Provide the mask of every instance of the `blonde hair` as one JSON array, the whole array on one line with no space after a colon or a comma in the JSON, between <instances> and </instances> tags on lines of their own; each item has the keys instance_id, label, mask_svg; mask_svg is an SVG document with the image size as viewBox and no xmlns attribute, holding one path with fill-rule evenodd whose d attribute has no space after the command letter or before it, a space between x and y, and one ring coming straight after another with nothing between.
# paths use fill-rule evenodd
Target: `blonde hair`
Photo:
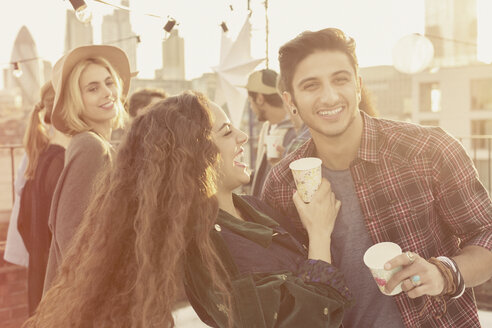
<instances>
[{"instance_id":1,"label":"blonde hair","mask_svg":"<svg viewBox=\"0 0 492 328\"><path fill-rule=\"evenodd\" d=\"M49 96L50 93L54 95L54 90L50 82L49 84L45 84L41 90L41 99L39 103L35 105L30 115L29 121L24 135L23 142L24 148L28 157L28 163L24 175L27 180L33 179L34 177L38 162L40 156L50 143L46 127L42 122L40 116L41 112L44 108L44 104L45 98ZM51 112L51 108L46 108L46 113Z\"/></svg>"},{"instance_id":2,"label":"blonde hair","mask_svg":"<svg viewBox=\"0 0 492 328\"><path fill-rule=\"evenodd\" d=\"M83 72L90 64L94 64L102 66L106 68L110 74L115 84L117 91L117 96L114 104L116 111L116 115L113 121L113 129L122 128L128 119L128 115L125 110L121 100L122 94L122 80L116 71L107 60L101 57L96 57L92 58L88 58L76 64L70 73L63 91L62 107L60 113L68 129L67 134L72 135L91 130L91 127L86 123L82 117L84 106L80 89L79 82L81 76Z\"/></svg>"}]
</instances>

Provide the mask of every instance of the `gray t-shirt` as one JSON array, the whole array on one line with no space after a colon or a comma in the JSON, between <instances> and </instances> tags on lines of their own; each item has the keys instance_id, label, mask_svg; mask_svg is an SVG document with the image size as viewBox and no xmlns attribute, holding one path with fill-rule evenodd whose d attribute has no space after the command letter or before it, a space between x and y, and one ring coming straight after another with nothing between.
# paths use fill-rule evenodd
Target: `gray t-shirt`
<instances>
[{"instance_id":1,"label":"gray t-shirt","mask_svg":"<svg viewBox=\"0 0 492 328\"><path fill-rule=\"evenodd\" d=\"M373 243L366 228L362 211L356 193L350 170L333 171L323 167L323 176L329 181L337 199L341 201L342 205L337 217L332 235L331 249L333 264L343 272L348 287L355 299L355 305L345 313L343 321L344 328L355 327L404 328L401 316L393 297L383 295L379 290L369 270L363 262L363 256L365 252Z\"/></svg>"}]
</instances>

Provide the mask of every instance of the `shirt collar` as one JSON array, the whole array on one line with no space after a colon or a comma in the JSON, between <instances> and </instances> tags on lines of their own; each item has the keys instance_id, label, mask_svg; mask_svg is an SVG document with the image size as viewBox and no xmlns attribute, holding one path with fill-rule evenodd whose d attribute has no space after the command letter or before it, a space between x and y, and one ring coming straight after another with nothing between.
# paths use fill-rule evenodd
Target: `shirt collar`
<instances>
[{"instance_id":1,"label":"shirt collar","mask_svg":"<svg viewBox=\"0 0 492 328\"><path fill-rule=\"evenodd\" d=\"M249 221L244 221L237 218L225 211L219 210L217 221L217 223L242 236L250 240L255 242L264 247L268 247L272 241L273 230L280 226L276 221L265 215L257 211L237 195L233 194L233 201L235 206L241 211L248 216Z\"/></svg>"},{"instance_id":2,"label":"shirt collar","mask_svg":"<svg viewBox=\"0 0 492 328\"><path fill-rule=\"evenodd\" d=\"M363 120L363 131L361 141L358 152L357 157L363 160L377 164L379 162L378 139L378 127L376 119L366 114L365 112L361 111L361 115Z\"/></svg>"},{"instance_id":3,"label":"shirt collar","mask_svg":"<svg viewBox=\"0 0 492 328\"><path fill-rule=\"evenodd\" d=\"M363 130L361 138L361 141L357 155L357 158L361 158L359 159L370 162L377 164L379 162L378 139L378 131L379 131L376 119L372 117L361 111L361 115L363 120ZM316 152L316 147L312 138L311 138L302 151L301 149L299 153L299 158L315 156Z\"/></svg>"}]
</instances>

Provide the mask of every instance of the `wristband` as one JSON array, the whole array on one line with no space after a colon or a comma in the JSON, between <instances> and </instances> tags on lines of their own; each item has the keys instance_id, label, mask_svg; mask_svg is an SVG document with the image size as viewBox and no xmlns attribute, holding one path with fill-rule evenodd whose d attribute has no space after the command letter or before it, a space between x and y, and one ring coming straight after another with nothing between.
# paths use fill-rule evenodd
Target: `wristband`
<instances>
[{"instance_id":1,"label":"wristband","mask_svg":"<svg viewBox=\"0 0 492 328\"><path fill-rule=\"evenodd\" d=\"M441 261L451 268L453 272L457 286L455 293L447 296L451 297L452 299L456 299L462 296L464 292L466 287L464 281L458 266L455 261L451 258L443 256L440 256L436 258Z\"/></svg>"}]
</instances>

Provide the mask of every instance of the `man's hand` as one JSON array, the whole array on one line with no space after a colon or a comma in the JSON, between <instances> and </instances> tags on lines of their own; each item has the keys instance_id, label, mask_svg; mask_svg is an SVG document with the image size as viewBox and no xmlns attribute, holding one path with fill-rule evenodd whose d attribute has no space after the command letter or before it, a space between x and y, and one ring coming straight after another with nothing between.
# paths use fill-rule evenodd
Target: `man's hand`
<instances>
[{"instance_id":1,"label":"man's hand","mask_svg":"<svg viewBox=\"0 0 492 328\"><path fill-rule=\"evenodd\" d=\"M388 293L392 291L401 281L402 283L402 289L411 299L426 295L434 296L441 294L444 288L445 284L444 278L438 268L421 257L417 254L412 252L407 252L397 256L385 264L385 269L388 270L399 266L403 266L402 270L394 274L392 278L388 282L385 287Z\"/></svg>"}]
</instances>

